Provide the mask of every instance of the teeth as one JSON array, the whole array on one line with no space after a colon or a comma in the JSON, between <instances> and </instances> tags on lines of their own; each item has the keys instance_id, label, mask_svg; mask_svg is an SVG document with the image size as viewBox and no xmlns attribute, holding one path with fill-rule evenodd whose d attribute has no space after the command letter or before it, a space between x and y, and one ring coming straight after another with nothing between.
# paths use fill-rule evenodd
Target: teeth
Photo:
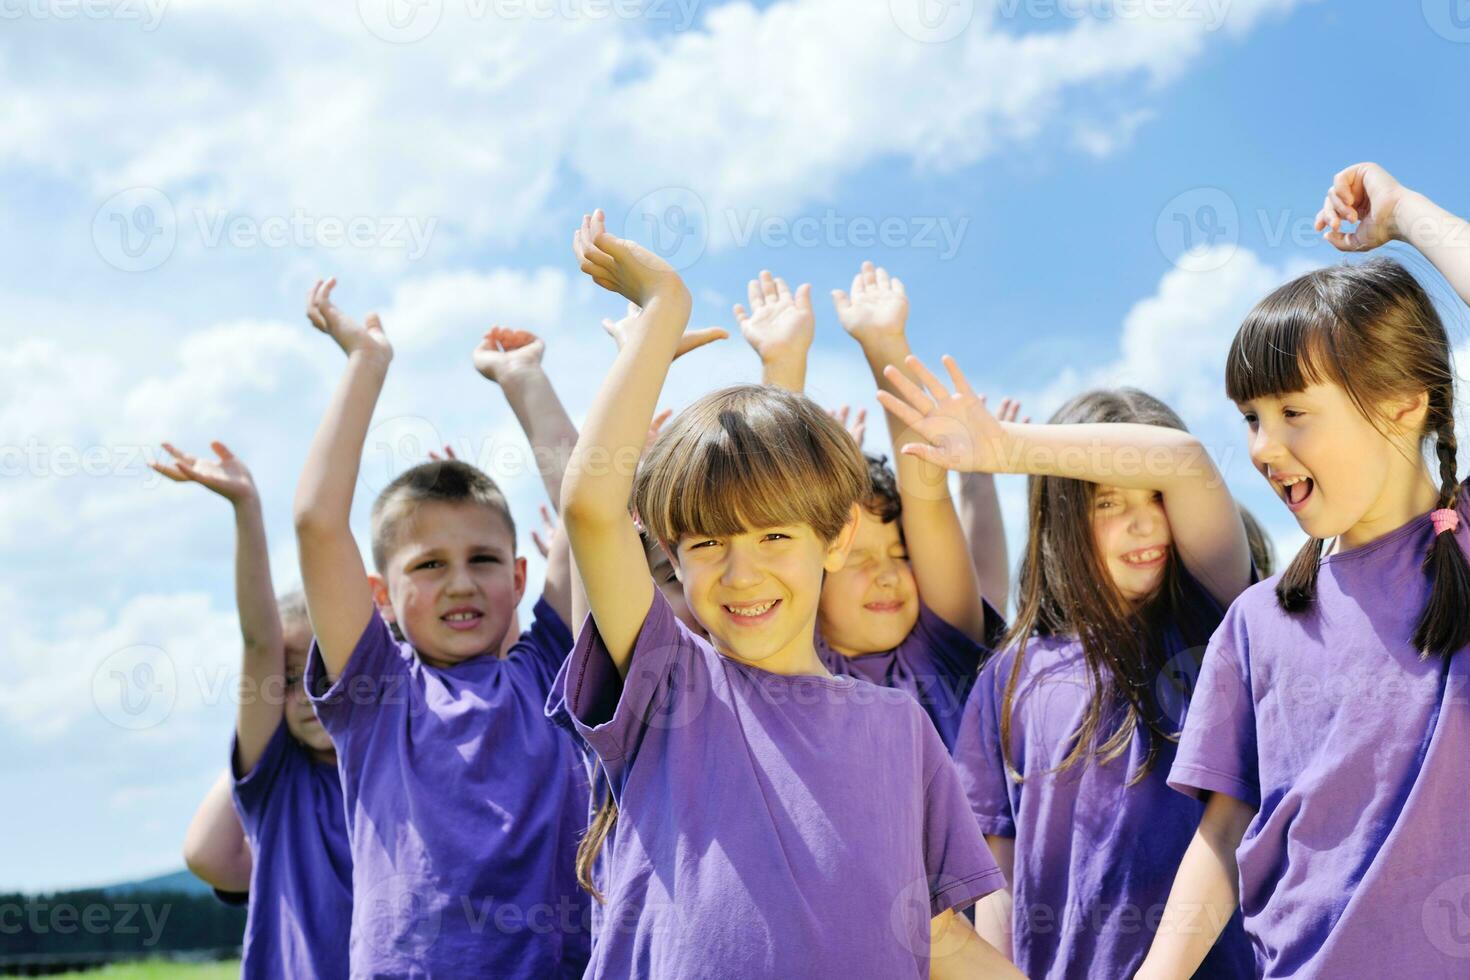
<instances>
[{"instance_id":1,"label":"teeth","mask_svg":"<svg viewBox=\"0 0 1470 980\"><path fill-rule=\"evenodd\" d=\"M1288 488L1306 480L1306 477L1292 477L1281 481L1280 480L1282 486Z\"/></svg>"},{"instance_id":2,"label":"teeth","mask_svg":"<svg viewBox=\"0 0 1470 980\"><path fill-rule=\"evenodd\" d=\"M755 606L750 606L737 608L729 606L724 607L730 612L735 615L747 617L755 617L763 614L767 611L775 604L775 600L771 600Z\"/></svg>"},{"instance_id":3,"label":"teeth","mask_svg":"<svg viewBox=\"0 0 1470 980\"><path fill-rule=\"evenodd\" d=\"M1155 548L1140 552L1135 554L1127 560L1136 563L1143 563L1155 560L1163 555L1163 549Z\"/></svg>"},{"instance_id":4,"label":"teeth","mask_svg":"<svg viewBox=\"0 0 1470 980\"><path fill-rule=\"evenodd\" d=\"M454 613L443 617L447 621L466 621L475 618L479 614L471 613Z\"/></svg>"}]
</instances>

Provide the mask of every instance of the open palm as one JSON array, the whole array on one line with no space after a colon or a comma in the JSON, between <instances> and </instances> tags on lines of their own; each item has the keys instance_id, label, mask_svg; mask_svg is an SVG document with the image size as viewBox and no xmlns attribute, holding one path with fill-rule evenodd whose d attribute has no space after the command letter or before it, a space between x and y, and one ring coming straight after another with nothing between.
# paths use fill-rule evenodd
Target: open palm
<instances>
[{"instance_id":1,"label":"open palm","mask_svg":"<svg viewBox=\"0 0 1470 980\"><path fill-rule=\"evenodd\" d=\"M894 365L887 365L883 373L899 394L878 391L878 400L925 442L904 444L901 451L950 470L993 473L1007 471L1006 430L987 408L984 396L975 394L954 360L947 355L942 359L956 388L953 393L913 355L906 358L906 366L923 384L923 389L912 382Z\"/></svg>"},{"instance_id":2,"label":"open palm","mask_svg":"<svg viewBox=\"0 0 1470 980\"><path fill-rule=\"evenodd\" d=\"M529 331L511 329L495 325L486 333L473 353L473 362L476 368L484 377L497 382L512 372L540 366L545 347L544 341Z\"/></svg>"},{"instance_id":3,"label":"open palm","mask_svg":"<svg viewBox=\"0 0 1470 980\"><path fill-rule=\"evenodd\" d=\"M811 345L814 335L814 315L811 304L809 284L803 284L793 293L783 278L773 277L769 271L762 271L759 278L748 282L749 313L744 305L737 304L732 308L735 318L744 338L764 361L790 353L804 353Z\"/></svg>"},{"instance_id":4,"label":"open palm","mask_svg":"<svg viewBox=\"0 0 1470 980\"><path fill-rule=\"evenodd\" d=\"M903 336L909 309L905 288L898 278L889 276L886 270L869 262L863 262L860 272L854 277L849 293L834 289L832 294L839 321L847 332L860 343L865 344Z\"/></svg>"},{"instance_id":5,"label":"open palm","mask_svg":"<svg viewBox=\"0 0 1470 980\"><path fill-rule=\"evenodd\" d=\"M247 466L221 442L215 441L210 444L218 458L214 460L198 457L180 450L166 442L161 445L175 460L173 465L150 462L150 467L174 482L196 482L235 503L255 495L256 489Z\"/></svg>"}]
</instances>

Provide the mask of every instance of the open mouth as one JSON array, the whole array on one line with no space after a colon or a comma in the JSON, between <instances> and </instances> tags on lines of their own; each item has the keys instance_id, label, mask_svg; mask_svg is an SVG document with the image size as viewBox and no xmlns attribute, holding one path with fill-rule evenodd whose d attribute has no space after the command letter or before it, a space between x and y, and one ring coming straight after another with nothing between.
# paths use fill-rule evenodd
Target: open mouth
<instances>
[{"instance_id":1,"label":"open mouth","mask_svg":"<svg viewBox=\"0 0 1470 980\"><path fill-rule=\"evenodd\" d=\"M870 612L888 614L900 612L905 607L905 603L900 600L887 600L883 601L865 603L863 608Z\"/></svg>"},{"instance_id":2,"label":"open mouth","mask_svg":"<svg viewBox=\"0 0 1470 980\"><path fill-rule=\"evenodd\" d=\"M476 629L484 620L484 614L474 609L457 609L449 612L440 617L441 622L445 623L448 627L457 631L470 631Z\"/></svg>"},{"instance_id":3,"label":"open mouth","mask_svg":"<svg viewBox=\"0 0 1470 980\"><path fill-rule=\"evenodd\" d=\"M772 619L781 603L780 599L772 599L753 602L730 604L723 604L722 607L732 622L744 626L751 626L764 624Z\"/></svg>"},{"instance_id":4,"label":"open mouth","mask_svg":"<svg viewBox=\"0 0 1470 980\"><path fill-rule=\"evenodd\" d=\"M1136 549L1120 556L1120 560L1131 567L1144 569L1156 567L1163 564L1168 554L1168 548L1164 546L1154 546L1146 548Z\"/></svg>"},{"instance_id":5,"label":"open mouth","mask_svg":"<svg viewBox=\"0 0 1470 980\"><path fill-rule=\"evenodd\" d=\"M1293 512L1299 511L1307 502L1314 492L1315 484L1311 477L1299 476L1293 476L1278 480L1284 500Z\"/></svg>"}]
</instances>

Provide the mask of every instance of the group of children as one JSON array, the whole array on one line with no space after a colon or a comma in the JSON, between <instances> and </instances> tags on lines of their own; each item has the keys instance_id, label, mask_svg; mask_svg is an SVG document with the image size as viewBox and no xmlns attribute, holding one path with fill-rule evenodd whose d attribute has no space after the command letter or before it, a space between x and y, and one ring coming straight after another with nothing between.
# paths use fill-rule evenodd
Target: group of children
<instances>
[{"instance_id":1,"label":"group of children","mask_svg":"<svg viewBox=\"0 0 1470 980\"><path fill-rule=\"evenodd\" d=\"M1167 405L1136 388L1082 392L1041 425L1005 401L994 414L947 356L942 379L909 353L905 286L868 262L833 299L837 317L869 363L892 443L892 461L862 452L864 418L825 411L801 394L814 321L810 291L762 272L733 316L762 363L762 383L714 390L673 417L655 412L672 361L725 331L687 331L691 296L675 269L636 243L608 234L597 211L573 235L580 271L630 304L623 319L603 321L619 351L578 433L541 366L541 340L496 326L473 353L476 369L500 386L542 466L555 527L529 629L516 620L527 577L507 501L489 476L449 453L399 474L373 502L370 572L348 525L362 448L393 350L376 314L357 321L333 303L334 279L312 287L306 316L346 354L346 368L309 450L294 504L303 592L275 600L258 495L245 465L217 442L212 460L171 448L167 476L208 486L236 510L235 578L244 644L241 699L229 769L199 807L184 847L189 866L228 900L249 900L243 973L271 977L1452 977L1470 972L1470 853L1456 833L1470 807L1470 706L1464 698L1470 630L1470 503L1457 475L1451 340L1423 285L1392 259L1329 267L1291 281L1257 303L1230 347L1223 392L1243 413L1251 460L1311 539L1284 573L1201 444ZM1337 174L1316 223L1336 249L1364 252L1396 239L1416 247L1470 302L1470 227L1368 163ZM1011 584L993 473L1030 475L1026 547Z\"/></svg>"}]
</instances>

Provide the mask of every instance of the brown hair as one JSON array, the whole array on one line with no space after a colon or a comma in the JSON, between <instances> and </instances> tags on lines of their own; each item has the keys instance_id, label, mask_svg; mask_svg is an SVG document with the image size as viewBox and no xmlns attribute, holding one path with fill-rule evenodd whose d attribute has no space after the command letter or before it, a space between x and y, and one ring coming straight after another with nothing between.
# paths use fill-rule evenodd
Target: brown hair
<instances>
[{"instance_id":1,"label":"brown hair","mask_svg":"<svg viewBox=\"0 0 1470 980\"><path fill-rule=\"evenodd\" d=\"M1237 403L1304 390L1314 383L1339 385L1364 417L1387 437L1389 424L1377 406L1397 396L1427 391L1428 408L1419 440L1422 448L1433 439L1439 466L1439 508L1455 509L1459 495L1454 424L1454 374L1449 337L1430 297L1413 275L1397 261L1382 258L1355 265L1341 265L1314 271L1281 286L1254 307L1233 340L1226 365L1226 394ZM1423 657L1435 652L1447 657L1470 642L1470 563L1452 534L1436 534L1423 566L1434 584L1412 639ZM1280 606L1293 613L1312 606L1324 541L1311 538L1279 579L1276 590Z\"/></svg>"},{"instance_id":2,"label":"brown hair","mask_svg":"<svg viewBox=\"0 0 1470 980\"><path fill-rule=\"evenodd\" d=\"M1028 640L1031 636L1076 635L1090 680L1091 704L1071 739L1071 750L1054 771L1062 772L1090 758L1104 764L1123 754L1136 730L1145 729L1149 750L1141 769L1129 779L1132 786L1151 770L1158 754L1158 738L1177 739L1155 692L1156 679L1163 675L1166 633L1177 630L1185 648L1203 647L1215 625L1201 620L1183 600L1182 566L1171 548L1163 582L1157 593L1135 608L1117 589L1094 540L1092 516L1098 485L1089 481L1037 475L1028 480L1029 512L1028 540L1020 563L1018 613L1001 645L1018 647L1006 686L1001 711L1001 745L1007 772L1019 783L1023 778L1010 762L1009 748L1013 707ZM1187 430L1181 419L1163 402L1135 388L1090 391L1073 398L1054 414L1049 424L1132 423ZM1121 711L1117 727L1105 735L1107 721Z\"/></svg>"},{"instance_id":3,"label":"brown hair","mask_svg":"<svg viewBox=\"0 0 1470 980\"><path fill-rule=\"evenodd\" d=\"M738 385L708 394L672 418L639 463L632 494L634 508L648 535L673 551L685 533L723 535L742 533L748 528L806 524L826 543L835 540L850 518L852 505L863 500L870 491L868 467L855 441L829 414L805 397L774 386ZM577 848L576 865L578 881L600 904L604 899L591 882L591 868L619 814L611 791L606 792Z\"/></svg>"},{"instance_id":4,"label":"brown hair","mask_svg":"<svg viewBox=\"0 0 1470 980\"><path fill-rule=\"evenodd\" d=\"M1249 549L1253 563L1260 579L1268 578L1274 574L1275 560L1275 552L1274 547L1264 528L1253 514L1243 506L1238 506L1245 527Z\"/></svg>"},{"instance_id":5,"label":"brown hair","mask_svg":"<svg viewBox=\"0 0 1470 980\"><path fill-rule=\"evenodd\" d=\"M864 459L867 465L869 488L862 501L864 507L886 524L899 519L902 513L902 505L895 472L888 464L886 456L864 453Z\"/></svg>"},{"instance_id":6,"label":"brown hair","mask_svg":"<svg viewBox=\"0 0 1470 980\"><path fill-rule=\"evenodd\" d=\"M386 567L404 525L419 505L431 502L459 503L468 502L487 507L503 519L509 531L514 549L515 524L504 495L494 481L481 470L464 461L451 459L426 461L400 474L384 488L375 501L371 511L372 551L375 568L381 576L386 574Z\"/></svg>"}]
</instances>

